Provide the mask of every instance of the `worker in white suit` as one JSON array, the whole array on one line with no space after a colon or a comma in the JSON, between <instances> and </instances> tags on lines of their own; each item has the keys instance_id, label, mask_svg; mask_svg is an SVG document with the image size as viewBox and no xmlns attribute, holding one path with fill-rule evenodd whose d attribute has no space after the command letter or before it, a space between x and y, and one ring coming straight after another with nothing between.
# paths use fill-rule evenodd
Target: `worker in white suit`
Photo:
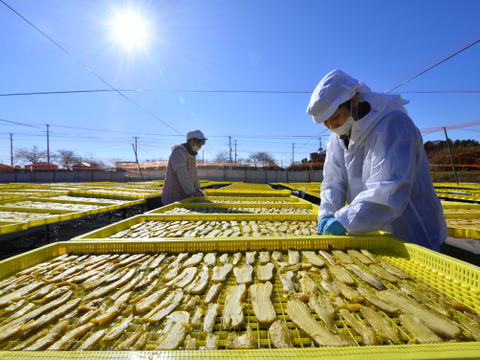
<instances>
[{"instance_id":1,"label":"worker in white suit","mask_svg":"<svg viewBox=\"0 0 480 360\"><path fill-rule=\"evenodd\" d=\"M440 201L436 195L429 171L429 167L420 132L408 115L404 105L408 102L395 95L371 92L370 88L340 70L334 70L324 77L313 92L307 112L317 124L322 123L333 132L328 141L321 188L318 233L328 235L363 234L379 230L384 230L407 242L411 242L438 251L447 236L447 228Z\"/></svg>"}]
</instances>

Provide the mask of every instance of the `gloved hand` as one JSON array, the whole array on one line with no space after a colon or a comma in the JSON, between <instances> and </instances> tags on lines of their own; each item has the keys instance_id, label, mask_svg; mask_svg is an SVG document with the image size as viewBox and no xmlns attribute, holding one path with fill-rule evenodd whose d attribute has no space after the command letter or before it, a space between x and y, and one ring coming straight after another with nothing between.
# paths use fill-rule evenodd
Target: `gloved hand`
<instances>
[{"instance_id":1,"label":"gloved hand","mask_svg":"<svg viewBox=\"0 0 480 360\"><path fill-rule=\"evenodd\" d=\"M328 220L324 228L323 234L327 235L341 235L345 233L346 231L345 227L335 218L334 217L330 219L328 219Z\"/></svg>"},{"instance_id":2,"label":"gloved hand","mask_svg":"<svg viewBox=\"0 0 480 360\"><path fill-rule=\"evenodd\" d=\"M326 225L328 220L335 217L332 215L329 215L322 217L319 222L318 225L317 233L320 235L323 234L325 226Z\"/></svg>"},{"instance_id":3,"label":"gloved hand","mask_svg":"<svg viewBox=\"0 0 480 360\"><path fill-rule=\"evenodd\" d=\"M198 197L204 197L205 195L203 191L201 190L197 190L196 193Z\"/></svg>"},{"instance_id":4,"label":"gloved hand","mask_svg":"<svg viewBox=\"0 0 480 360\"><path fill-rule=\"evenodd\" d=\"M187 195L188 198L193 197L203 197L205 196L203 192L199 190L196 190L195 192L188 194Z\"/></svg>"}]
</instances>

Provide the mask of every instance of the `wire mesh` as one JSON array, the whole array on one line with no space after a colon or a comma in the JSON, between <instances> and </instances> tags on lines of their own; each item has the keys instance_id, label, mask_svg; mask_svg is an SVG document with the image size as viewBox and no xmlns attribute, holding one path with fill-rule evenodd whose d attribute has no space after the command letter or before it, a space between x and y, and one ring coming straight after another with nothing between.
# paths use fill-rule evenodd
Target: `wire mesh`
<instances>
[{"instance_id":1,"label":"wire mesh","mask_svg":"<svg viewBox=\"0 0 480 360\"><path fill-rule=\"evenodd\" d=\"M63 256L44 263L47 271L43 271L41 266L35 266L31 273L35 275L35 280L48 280L57 289L65 287L64 292L73 291L72 299L78 298L84 299L99 287L109 285L103 284L86 291L84 283L77 283L72 287L68 277L59 276L70 269L80 269L82 264L88 264L87 268L102 268L115 261L124 263L119 269L124 268L123 275L130 269L135 269L131 279L97 299L102 313L108 312L114 304L113 296L144 270L142 280L156 270L147 267L159 255L146 253L138 255L119 252L108 257L94 257L88 253ZM479 292L467 291L465 285L423 264L393 254L389 251L379 249L374 252L380 260L393 265L407 272L411 276L413 284L421 284L436 294L457 299L479 314L480 310ZM262 325L258 322L253 309L251 294L247 291L244 301L245 322L237 331L228 331L221 325L227 290L238 283L232 270L224 282L221 290L215 301L220 305L220 312L216 319L212 334L218 336L218 350L230 349L232 335L244 336L249 326L256 337L256 349L273 349L274 345L268 331L269 325ZM118 349L119 345L142 327L144 314L135 313L131 304L126 304L122 311L104 326L96 325L85 334L68 346L68 350L78 350L84 342L100 330L108 331L124 322L133 312L135 316L120 336L112 340L101 339L92 346L92 350L107 351ZM272 260L276 267L272 281L273 287L272 300L277 318L286 322L294 347L304 349L320 347L306 333L295 325L286 312L288 297L279 278L279 263ZM356 311L359 305L343 297L335 313L334 323L340 337L351 346L366 346L363 339L345 320L338 312L338 308L342 307L350 310L356 319L369 326L365 319ZM400 345L417 342L404 327L396 314L391 314L375 309L382 316L397 330L399 337L398 343L377 335L379 345ZM139 345L138 350L155 350L162 335L165 324L165 320L152 324L148 324L145 343ZM50 330L62 319L66 319L68 323L67 333L78 327L77 322L86 310L76 308L54 318L50 323L28 335L33 336L44 328ZM462 330L462 335L454 342L475 342L479 339L463 325L462 320L472 323L472 315L466 314L456 309L448 308L452 318ZM37 309L46 303L40 297L35 300L28 300L13 310L5 306L0 309L0 328L8 327L10 317L29 303L34 303L32 310ZM29 338L20 332L0 342L0 350L11 350ZM328 296L333 296L321 286L322 278L320 272L312 270L305 258L302 258L303 269L316 283L320 292ZM189 326L187 333L196 340L198 349L205 349L207 334L202 329ZM164 265L157 278L162 279L171 270L170 266L178 257L180 253L170 252L165 254L165 259L159 266ZM12 279L19 280L18 289L23 285L21 281L30 282L28 269L0 282L0 289L5 289L4 284ZM351 271L356 284L372 291L373 287ZM192 295L187 295L174 310L182 311ZM370 271L366 265L354 258L354 263L366 272ZM200 300L198 304L205 311L205 293L199 294ZM280 262L288 262L288 251L282 251ZM242 258L234 267L242 267L246 262L245 251ZM384 285L390 289L397 289L399 285L383 281ZM256 275L258 264L258 257L253 270L253 283L257 282ZM142 294L146 288L132 291L132 298ZM70 279L87 271L82 269L69 275ZM319 323L323 323L314 310L310 309L311 314ZM232 263L235 252L227 252L228 262ZM155 292L166 286L166 280L157 285ZM194 253L190 252L180 263L184 263ZM163 298L164 300L175 288L170 288ZM217 264L220 265L219 258L223 253L217 253ZM188 310L191 318L196 308ZM203 265L199 263L196 267L201 271ZM183 340L178 349L184 349ZM89 301L83 300L84 306ZM57 297L52 296L51 302ZM57 280L52 283L52 277Z\"/></svg>"}]
</instances>

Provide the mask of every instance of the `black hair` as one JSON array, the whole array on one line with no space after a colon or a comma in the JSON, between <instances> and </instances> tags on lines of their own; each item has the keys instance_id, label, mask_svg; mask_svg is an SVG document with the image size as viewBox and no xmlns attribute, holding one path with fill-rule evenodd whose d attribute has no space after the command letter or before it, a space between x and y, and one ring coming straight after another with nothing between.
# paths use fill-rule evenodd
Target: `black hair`
<instances>
[{"instance_id":1,"label":"black hair","mask_svg":"<svg viewBox=\"0 0 480 360\"><path fill-rule=\"evenodd\" d=\"M351 99L339 105L339 107L344 107L349 110L350 110L351 104Z\"/></svg>"}]
</instances>

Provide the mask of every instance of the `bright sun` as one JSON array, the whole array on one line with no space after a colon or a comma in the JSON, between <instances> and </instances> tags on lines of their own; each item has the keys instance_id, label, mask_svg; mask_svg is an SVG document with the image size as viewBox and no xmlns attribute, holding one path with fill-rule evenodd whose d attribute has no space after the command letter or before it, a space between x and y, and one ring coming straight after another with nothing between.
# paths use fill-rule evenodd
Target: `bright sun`
<instances>
[{"instance_id":1,"label":"bright sun","mask_svg":"<svg viewBox=\"0 0 480 360\"><path fill-rule=\"evenodd\" d=\"M118 13L113 23L112 31L115 39L118 42L128 49L139 48L144 47L148 39L148 32L146 20L144 19L138 14L134 12L128 12L126 13Z\"/></svg>"}]
</instances>

